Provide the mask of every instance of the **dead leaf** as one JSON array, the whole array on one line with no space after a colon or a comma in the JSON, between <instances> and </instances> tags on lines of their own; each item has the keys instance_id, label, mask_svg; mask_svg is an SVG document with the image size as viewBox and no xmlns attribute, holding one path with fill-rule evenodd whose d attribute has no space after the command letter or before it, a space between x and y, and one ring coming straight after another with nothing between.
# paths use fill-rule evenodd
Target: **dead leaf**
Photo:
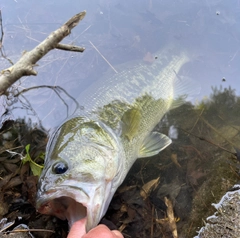
<instances>
[{"instance_id":1,"label":"dead leaf","mask_svg":"<svg viewBox=\"0 0 240 238\"><path fill-rule=\"evenodd\" d=\"M155 190L159 183L160 177L156 178L158 179L154 179L143 185L141 190L140 193L140 194L144 200L147 198L152 190Z\"/></svg>"},{"instance_id":2,"label":"dead leaf","mask_svg":"<svg viewBox=\"0 0 240 238\"><path fill-rule=\"evenodd\" d=\"M189 179L189 182L193 185L197 186L198 184L198 179L202 178L202 177L206 176L207 173L201 170L202 169L197 169L197 170L190 172L192 173L188 175Z\"/></svg>"},{"instance_id":3,"label":"dead leaf","mask_svg":"<svg viewBox=\"0 0 240 238\"><path fill-rule=\"evenodd\" d=\"M164 200L167 207L167 215L169 220L169 224L173 237L174 238L178 238L177 229L176 223L173 210L173 206L171 200L166 197L164 197Z\"/></svg>"},{"instance_id":4,"label":"dead leaf","mask_svg":"<svg viewBox=\"0 0 240 238\"><path fill-rule=\"evenodd\" d=\"M127 211L130 221L133 221L136 214L136 211L130 207L129 206Z\"/></svg>"},{"instance_id":5,"label":"dead leaf","mask_svg":"<svg viewBox=\"0 0 240 238\"><path fill-rule=\"evenodd\" d=\"M9 174L7 175L2 179L0 181L0 189L3 193L4 187L10 180L13 176L13 174Z\"/></svg>"},{"instance_id":6,"label":"dead leaf","mask_svg":"<svg viewBox=\"0 0 240 238\"><path fill-rule=\"evenodd\" d=\"M9 182L4 186L4 189L8 189L19 185L22 184L22 180L21 180L20 176L16 176L12 178L11 178Z\"/></svg>"},{"instance_id":7,"label":"dead leaf","mask_svg":"<svg viewBox=\"0 0 240 238\"><path fill-rule=\"evenodd\" d=\"M124 213L127 212L127 205L125 204L123 204L120 209L120 212Z\"/></svg>"},{"instance_id":8,"label":"dead leaf","mask_svg":"<svg viewBox=\"0 0 240 238\"><path fill-rule=\"evenodd\" d=\"M172 153L171 155L171 159L174 164L178 166L177 167L181 168L181 166L178 161L177 156L177 154L176 153Z\"/></svg>"},{"instance_id":9,"label":"dead leaf","mask_svg":"<svg viewBox=\"0 0 240 238\"><path fill-rule=\"evenodd\" d=\"M144 57L143 60L148 63L153 63L155 61L155 57L149 52L147 52Z\"/></svg>"},{"instance_id":10,"label":"dead leaf","mask_svg":"<svg viewBox=\"0 0 240 238\"><path fill-rule=\"evenodd\" d=\"M135 185L131 185L133 186L123 186L118 189L118 193L123 193L130 190L135 189L136 189L137 186Z\"/></svg>"},{"instance_id":11,"label":"dead leaf","mask_svg":"<svg viewBox=\"0 0 240 238\"><path fill-rule=\"evenodd\" d=\"M14 173L16 171L18 171L16 170L20 167L16 164L10 163L3 163L4 168L8 171L12 173Z\"/></svg>"},{"instance_id":12,"label":"dead leaf","mask_svg":"<svg viewBox=\"0 0 240 238\"><path fill-rule=\"evenodd\" d=\"M26 181L25 179L22 187L22 194L27 197L29 202L34 206L35 206L35 201L37 190L37 188L38 176L29 176L30 177L27 177Z\"/></svg>"},{"instance_id":13,"label":"dead leaf","mask_svg":"<svg viewBox=\"0 0 240 238\"><path fill-rule=\"evenodd\" d=\"M123 223L119 228L118 230L121 232L126 228L127 224L125 224Z\"/></svg>"},{"instance_id":14,"label":"dead leaf","mask_svg":"<svg viewBox=\"0 0 240 238\"><path fill-rule=\"evenodd\" d=\"M0 203L0 219L6 214L8 213L9 205L6 203L2 201Z\"/></svg>"}]
</instances>

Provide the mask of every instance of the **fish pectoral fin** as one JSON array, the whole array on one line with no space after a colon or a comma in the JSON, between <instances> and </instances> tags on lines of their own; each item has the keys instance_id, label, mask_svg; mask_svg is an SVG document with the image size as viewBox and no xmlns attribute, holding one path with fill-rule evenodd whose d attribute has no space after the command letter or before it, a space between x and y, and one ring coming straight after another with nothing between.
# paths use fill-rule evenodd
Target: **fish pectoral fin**
<instances>
[{"instance_id":1,"label":"fish pectoral fin","mask_svg":"<svg viewBox=\"0 0 240 238\"><path fill-rule=\"evenodd\" d=\"M152 132L143 142L143 144L140 149L138 156L139 158L144 157L149 157L157 154L162 150L166 148L170 143L171 145L172 140L167 136L158 132Z\"/></svg>"},{"instance_id":2,"label":"fish pectoral fin","mask_svg":"<svg viewBox=\"0 0 240 238\"><path fill-rule=\"evenodd\" d=\"M122 121L123 124L122 129L122 135L123 135L127 137L129 141L133 139L138 133L139 128L140 124L141 112L140 110L135 108L132 108L128 110L123 114Z\"/></svg>"}]
</instances>

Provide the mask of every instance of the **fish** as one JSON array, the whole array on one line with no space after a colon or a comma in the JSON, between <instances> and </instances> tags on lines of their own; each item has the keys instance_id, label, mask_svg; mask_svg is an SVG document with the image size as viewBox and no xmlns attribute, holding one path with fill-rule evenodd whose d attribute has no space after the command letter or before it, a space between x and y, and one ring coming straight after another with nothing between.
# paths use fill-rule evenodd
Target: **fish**
<instances>
[{"instance_id":1,"label":"fish","mask_svg":"<svg viewBox=\"0 0 240 238\"><path fill-rule=\"evenodd\" d=\"M173 142L168 136L153 130L168 111L181 105L188 95L193 92L196 84L179 76L179 71L190 59L186 52L174 49L174 47L166 47L155 54L154 62L137 61L129 63L123 67L119 67L118 73L107 74L98 80L78 96L78 102L82 105L80 109L68 118L58 127L49 140L46 151L44 168L39 179L36 206L39 213L54 215L63 220L67 219L70 227L77 220L85 219L85 226L86 232L97 225L106 212L114 194L123 181L131 167L137 158L150 157L157 154Z\"/></svg>"}]
</instances>

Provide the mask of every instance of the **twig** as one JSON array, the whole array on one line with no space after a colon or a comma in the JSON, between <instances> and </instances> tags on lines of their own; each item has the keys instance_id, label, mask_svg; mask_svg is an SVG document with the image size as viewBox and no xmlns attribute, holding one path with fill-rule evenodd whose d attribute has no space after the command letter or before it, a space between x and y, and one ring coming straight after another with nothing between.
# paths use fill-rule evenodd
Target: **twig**
<instances>
[{"instance_id":1,"label":"twig","mask_svg":"<svg viewBox=\"0 0 240 238\"><path fill-rule=\"evenodd\" d=\"M4 34L2 22L2 18L1 9L0 11L0 22L1 32L0 45L0 49L2 49L3 44L3 40Z\"/></svg>"},{"instance_id":2,"label":"twig","mask_svg":"<svg viewBox=\"0 0 240 238\"><path fill-rule=\"evenodd\" d=\"M4 53L3 50L4 52L3 44L4 34L2 22L2 14L0 9L0 25L1 31L0 46L0 50L2 57L6 59L11 65L13 65L12 61L8 58L7 57Z\"/></svg>"},{"instance_id":3,"label":"twig","mask_svg":"<svg viewBox=\"0 0 240 238\"><path fill-rule=\"evenodd\" d=\"M9 87L19 79L23 76L37 75L37 73L34 69L34 67L39 60L51 50L57 47L57 46L61 40L71 33L71 30L83 19L86 14L86 10L82 12L77 14L68 21L61 27L55 31L50 34L47 38L32 50L23 54L21 58L12 66L7 69L1 71L0 76L0 95L4 94Z\"/></svg>"},{"instance_id":4,"label":"twig","mask_svg":"<svg viewBox=\"0 0 240 238\"><path fill-rule=\"evenodd\" d=\"M152 215L151 219L152 217L151 222L151 238L153 238L154 230L154 205L152 205Z\"/></svg>"},{"instance_id":5,"label":"twig","mask_svg":"<svg viewBox=\"0 0 240 238\"><path fill-rule=\"evenodd\" d=\"M37 118L39 125L40 128L44 128L42 124L42 122L37 113L31 105L30 101L23 95L22 94L22 98L26 101L23 101L23 100L19 98L20 103L21 101L21 105L23 105L23 109L25 106L25 109L30 110L33 115Z\"/></svg>"},{"instance_id":6,"label":"twig","mask_svg":"<svg viewBox=\"0 0 240 238\"><path fill-rule=\"evenodd\" d=\"M66 107L67 109L67 116L69 113L69 109L67 104L64 100L59 93L61 91L62 91L70 98L75 102L76 106L75 112L78 108L81 109L81 107L75 98L70 95L66 90L59 86L43 85L38 85L40 86L36 86L24 89L16 94L16 95L13 96L16 97L17 97L22 94L26 92L34 89L45 88L49 88L53 90L58 96Z\"/></svg>"},{"instance_id":7,"label":"twig","mask_svg":"<svg viewBox=\"0 0 240 238\"><path fill-rule=\"evenodd\" d=\"M191 133L198 122L201 116L204 111L204 108L203 108L198 117L192 128L191 127L190 133Z\"/></svg>"},{"instance_id":8,"label":"twig","mask_svg":"<svg viewBox=\"0 0 240 238\"><path fill-rule=\"evenodd\" d=\"M85 49L84 47L80 47L72 45L60 44L60 43L54 48L67 51L79 52L83 52Z\"/></svg>"},{"instance_id":9,"label":"twig","mask_svg":"<svg viewBox=\"0 0 240 238\"><path fill-rule=\"evenodd\" d=\"M90 43L93 47L100 55L107 63L113 70L115 73L119 73L118 72L111 64L102 54L97 48L91 41L89 41Z\"/></svg>"},{"instance_id":10,"label":"twig","mask_svg":"<svg viewBox=\"0 0 240 238\"><path fill-rule=\"evenodd\" d=\"M183 131L187 134L189 134L201 140L208 142L208 143L213 145L231 154L235 156L237 156L237 153L234 153L216 144L210 141L203 137L198 136L183 129L179 127L177 128Z\"/></svg>"},{"instance_id":11,"label":"twig","mask_svg":"<svg viewBox=\"0 0 240 238\"><path fill-rule=\"evenodd\" d=\"M171 200L166 197L164 197L164 201L167 207L167 216L169 220L169 223L171 230L173 238L178 238L177 229L176 223L173 211L173 206Z\"/></svg>"},{"instance_id":12,"label":"twig","mask_svg":"<svg viewBox=\"0 0 240 238\"><path fill-rule=\"evenodd\" d=\"M232 125L228 125L237 131L238 132L234 137L239 134L240 130L234 126ZM218 115L218 116L222 121L226 123L226 121L222 116Z\"/></svg>"},{"instance_id":13,"label":"twig","mask_svg":"<svg viewBox=\"0 0 240 238\"><path fill-rule=\"evenodd\" d=\"M228 143L234 147L238 147L236 145L226 138L220 133L219 134L218 130L207 121L202 117L201 116L201 120L208 126L218 135L228 142Z\"/></svg>"},{"instance_id":14,"label":"twig","mask_svg":"<svg viewBox=\"0 0 240 238\"><path fill-rule=\"evenodd\" d=\"M86 29L81 32L80 35L81 35L87 31L92 25L89 25Z\"/></svg>"},{"instance_id":15,"label":"twig","mask_svg":"<svg viewBox=\"0 0 240 238\"><path fill-rule=\"evenodd\" d=\"M56 232L52 230L40 229L18 229L14 230L5 232L1 232L4 234L12 233L23 232L49 232L54 233Z\"/></svg>"}]
</instances>

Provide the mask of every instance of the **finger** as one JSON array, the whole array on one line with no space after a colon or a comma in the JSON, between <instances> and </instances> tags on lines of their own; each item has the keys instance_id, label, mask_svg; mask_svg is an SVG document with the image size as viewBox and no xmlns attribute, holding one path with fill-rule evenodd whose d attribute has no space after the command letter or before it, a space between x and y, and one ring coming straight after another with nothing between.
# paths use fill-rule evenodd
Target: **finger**
<instances>
[{"instance_id":1,"label":"finger","mask_svg":"<svg viewBox=\"0 0 240 238\"><path fill-rule=\"evenodd\" d=\"M89 233L88 233L81 238L123 238L123 237L120 232L116 231L112 232L109 228L104 225L101 224L89 231Z\"/></svg>"},{"instance_id":2,"label":"finger","mask_svg":"<svg viewBox=\"0 0 240 238\"><path fill-rule=\"evenodd\" d=\"M86 221L85 217L84 219L82 219L78 221L73 224L67 237L68 238L79 238L83 236L85 234L86 234L85 226L86 222Z\"/></svg>"},{"instance_id":3,"label":"finger","mask_svg":"<svg viewBox=\"0 0 240 238\"><path fill-rule=\"evenodd\" d=\"M113 237L109 236L110 230L104 225L101 224L96 227L90 230L87 234L82 237L85 238L97 238L95 237L100 238L111 238Z\"/></svg>"},{"instance_id":4,"label":"finger","mask_svg":"<svg viewBox=\"0 0 240 238\"><path fill-rule=\"evenodd\" d=\"M116 236L118 238L124 238L122 234L117 230L112 230L112 231Z\"/></svg>"}]
</instances>

